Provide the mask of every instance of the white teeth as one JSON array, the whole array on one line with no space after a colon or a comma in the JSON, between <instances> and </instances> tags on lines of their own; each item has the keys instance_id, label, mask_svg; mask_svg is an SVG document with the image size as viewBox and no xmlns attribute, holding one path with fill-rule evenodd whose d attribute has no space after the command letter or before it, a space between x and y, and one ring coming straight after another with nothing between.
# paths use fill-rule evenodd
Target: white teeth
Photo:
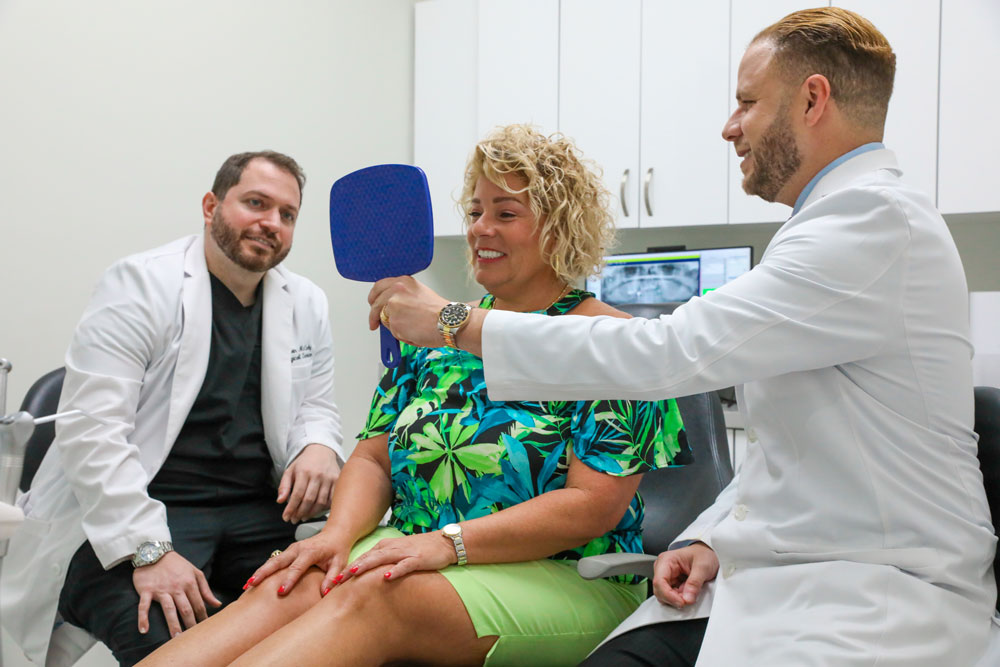
<instances>
[{"instance_id":1,"label":"white teeth","mask_svg":"<svg viewBox=\"0 0 1000 667\"><path fill-rule=\"evenodd\" d=\"M497 251L481 249L477 251L477 257L485 259L492 259L502 257L503 253Z\"/></svg>"}]
</instances>

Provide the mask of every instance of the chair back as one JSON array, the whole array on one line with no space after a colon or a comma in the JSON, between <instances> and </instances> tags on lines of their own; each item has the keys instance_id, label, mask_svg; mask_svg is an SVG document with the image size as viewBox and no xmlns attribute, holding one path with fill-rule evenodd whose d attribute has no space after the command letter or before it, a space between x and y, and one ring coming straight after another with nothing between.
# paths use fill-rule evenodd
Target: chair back
<instances>
[{"instance_id":1,"label":"chair back","mask_svg":"<svg viewBox=\"0 0 1000 667\"><path fill-rule=\"evenodd\" d=\"M20 407L21 411L27 412L34 417L42 417L57 413L65 372L65 368L59 368L42 376L29 388ZM27 491L40 464L55 436L55 426L54 421L36 426L26 446L23 469L19 487L23 491Z\"/></svg>"},{"instance_id":2,"label":"chair back","mask_svg":"<svg viewBox=\"0 0 1000 667\"><path fill-rule=\"evenodd\" d=\"M981 386L974 389L975 401L975 430L979 437L978 448L978 456L983 476L985 489L995 531L997 533L997 524L1000 519L1000 388ZM1000 576L1000 550L994 559L994 572ZM1000 611L1000 598L998 598L998 611Z\"/></svg>"},{"instance_id":3,"label":"chair back","mask_svg":"<svg viewBox=\"0 0 1000 667\"><path fill-rule=\"evenodd\" d=\"M643 543L645 553L654 555L666 550L671 542L705 509L712 504L717 496L733 477L733 472L721 403L717 391L677 398L677 404L684 423L686 437L692 461L677 460L678 466L659 469L645 474L639 488L645 507L646 519L643 524ZM619 304L613 307L634 316L651 320L672 312L684 302Z\"/></svg>"},{"instance_id":4,"label":"chair back","mask_svg":"<svg viewBox=\"0 0 1000 667\"><path fill-rule=\"evenodd\" d=\"M672 541L705 509L713 503L717 496L734 477L720 399L715 391L678 398L677 403L684 424L685 434L693 460L683 465L659 469L645 474L638 488L645 505L646 519L643 524L643 544L645 553L654 555L666 550Z\"/></svg>"}]
</instances>

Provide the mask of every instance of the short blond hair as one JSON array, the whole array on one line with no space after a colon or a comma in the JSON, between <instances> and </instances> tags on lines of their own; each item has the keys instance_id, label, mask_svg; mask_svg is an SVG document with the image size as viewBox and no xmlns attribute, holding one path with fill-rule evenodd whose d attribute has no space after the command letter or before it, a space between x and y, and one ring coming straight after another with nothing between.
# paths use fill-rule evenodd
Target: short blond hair
<instances>
[{"instance_id":1,"label":"short blond hair","mask_svg":"<svg viewBox=\"0 0 1000 667\"><path fill-rule=\"evenodd\" d=\"M531 210L537 221L542 221L539 236L542 257L563 281L570 283L599 272L603 263L603 257L615 238L614 220L610 210L610 195L602 182L599 168L590 161L584 159L572 141L559 133L544 136L528 125L515 124L496 129L476 146L466 166L463 189L459 202L463 209L466 228L472 223L468 214L478 179L483 177L511 194L527 193ZM520 190L512 190L503 177L511 173L526 181L526 185Z\"/></svg>"},{"instance_id":2,"label":"short blond hair","mask_svg":"<svg viewBox=\"0 0 1000 667\"><path fill-rule=\"evenodd\" d=\"M751 42L768 41L774 48L774 62L782 76L796 86L814 73L826 76L831 88L831 96L848 119L861 126L883 132L889 101L893 88L896 58L886 38L871 22L856 13L837 7L825 7L798 11L790 14L758 33Z\"/></svg>"}]
</instances>

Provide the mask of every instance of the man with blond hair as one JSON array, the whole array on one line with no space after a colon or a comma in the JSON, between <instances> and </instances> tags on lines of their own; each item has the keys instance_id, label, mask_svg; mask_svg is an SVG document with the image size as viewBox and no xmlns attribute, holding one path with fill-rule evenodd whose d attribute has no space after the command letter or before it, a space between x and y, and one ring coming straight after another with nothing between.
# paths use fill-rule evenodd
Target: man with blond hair
<instances>
[{"instance_id":1,"label":"man with blond hair","mask_svg":"<svg viewBox=\"0 0 1000 667\"><path fill-rule=\"evenodd\" d=\"M491 399L573 400L610 395L635 399L665 399L735 385L751 444L737 478L656 563L654 589L664 622L620 634L589 659L587 665L824 665L932 667L974 664L985 649L996 598L992 564L996 543L976 454L966 279L946 224L928 197L902 183L894 155L881 144L896 59L885 37L864 18L836 7L795 12L756 35L738 68L737 108L722 131L740 158L745 192L793 207L753 271L660 319L544 318L524 314L475 311L455 338L459 347L482 355ZM372 289L372 327L387 308L394 335L423 345L437 344L436 316L446 301L409 278L384 279Z\"/></svg>"}]
</instances>

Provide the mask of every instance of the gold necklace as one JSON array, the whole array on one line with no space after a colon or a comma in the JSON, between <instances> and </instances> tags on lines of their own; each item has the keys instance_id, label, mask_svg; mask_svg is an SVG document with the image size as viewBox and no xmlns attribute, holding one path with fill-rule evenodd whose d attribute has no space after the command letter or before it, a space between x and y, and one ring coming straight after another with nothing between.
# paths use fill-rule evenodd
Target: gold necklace
<instances>
[{"instance_id":1,"label":"gold necklace","mask_svg":"<svg viewBox=\"0 0 1000 667\"><path fill-rule=\"evenodd\" d=\"M567 282L558 295L547 307L539 310L523 311L520 312L546 312L568 294L573 289ZM493 303L492 307L496 308L498 299L494 294L493 296Z\"/></svg>"},{"instance_id":2,"label":"gold necklace","mask_svg":"<svg viewBox=\"0 0 1000 667\"><path fill-rule=\"evenodd\" d=\"M556 298L555 300L550 303L547 307L543 309L543 312L547 312L551 308L563 298L572 290L571 286L567 283Z\"/></svg>"}]
</instances>

